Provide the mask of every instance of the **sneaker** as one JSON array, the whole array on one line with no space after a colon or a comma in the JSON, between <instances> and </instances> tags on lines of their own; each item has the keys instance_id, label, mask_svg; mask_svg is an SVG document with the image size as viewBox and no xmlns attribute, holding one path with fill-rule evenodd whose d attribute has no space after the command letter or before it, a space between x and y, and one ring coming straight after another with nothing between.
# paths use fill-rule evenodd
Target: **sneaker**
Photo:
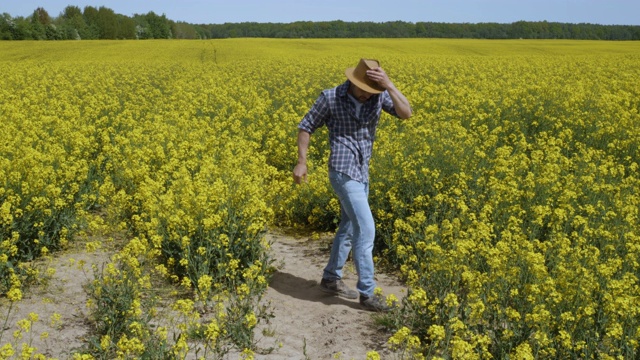
<instances>
[{"instance_id":1,"label":"sneaker","mask_svg":"<svg viewBox=\"0 0 640 360\"><path fill-rule=\"evenodd\" d=\"M379 312L387 312L393 309L391 306L387 305L386 300L382 295L376 295L369 297L360 294L360 304L365 310Z\"/></svg>"},{"instance_id":2,"label":"sneaker","mask_svg":"<svg viewBox=\"0 0 640 360\"><path fill-rule=\"evenodd\" d=\"M345 298L350 299L354 299L358 298L359 293L358 292L347 287L341 279L330 281L323 278L320 283L320 289L325 292L329 293Z\"/></svg>"}]
</instances>

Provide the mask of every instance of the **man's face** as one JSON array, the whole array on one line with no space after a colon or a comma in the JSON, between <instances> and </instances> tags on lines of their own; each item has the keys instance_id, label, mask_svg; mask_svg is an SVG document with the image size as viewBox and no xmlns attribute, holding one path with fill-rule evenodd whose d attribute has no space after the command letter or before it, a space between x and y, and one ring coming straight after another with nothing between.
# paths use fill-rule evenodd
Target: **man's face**
<instances>
[{"instance_id":1,"label":"man's face","mask_svg":"<svg viewBox=\"0 0 640 360\"><path fill-rule=\"evenodd\" d=\"M365 91L359 88L353 84L352 83L350 87L351 93L360 103L363 103L367 101L373 94Z\"/></svg>"}]
</instances>

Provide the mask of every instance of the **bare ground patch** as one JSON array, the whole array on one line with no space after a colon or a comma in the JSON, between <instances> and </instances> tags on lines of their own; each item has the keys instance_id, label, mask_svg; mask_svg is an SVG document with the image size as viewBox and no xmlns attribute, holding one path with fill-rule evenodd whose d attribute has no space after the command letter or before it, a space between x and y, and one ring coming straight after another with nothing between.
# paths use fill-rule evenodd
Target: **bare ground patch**
<instances>
[{"instance_id":1,"label":"bare ground patch","mask_svg":"<svg viewBox=\"0 0 640 360\"><path fill-rule=\"evenodd\" d=\"M88 311L86 305L88 298L83 286L93 279L93 266L100 267L110 259L111 251L102 249L93 251L87 251L82 242L77 242L69 249L63 252L57 253L45 260L38 260L38 266L43 272L47 269L54 269L55 273L45 279L41 279L40 283L30 287L23 292L23 299L15 303L10 310L5 298L0 306L0 319L6 319L6 325L3 330L2 344L9 342L26 343L37 349L37 353L42 354L50 358L67 359L84 344L91 329L90 325L87 321ZM12 341L14 332L19 329L17 321L29 318L30 314L37 314L38 320L33 323L29 332L23 332L22 339Z\"/></svg>"},{"instance_id":2,"label":"bare ground patch","mask_svg":"<svg viewBox=\"0 0 640 360\"><path fill-rule=\"evenodd\" d=\"M314 240L308 236L287 234L273 230L267 235L272 243L272 254L277 270L262 301L273 315L269 322L258 324L255 335L259 349L272 349L256 354L255 359L365 359L368 351L377 350L383 358L389 358L393 353L385 346L389 334L374 322L374 314L361 309L357 300L349 300L331 296L319 290L318 286L327 258L331 239L328 235ZM86 284L94 279L92 266L99 268L110 260L113 250L87 251L83 243L79 242L66 251L56 254L43 262L42 267L55 269L55 274L25 291L23 299L13 306L7 319L1 344L12 342L14 331L18 330L17 322L33 313L38 315L38 319L18 343L29 343L40 353L50 358L67 359L85 343L91 333L91 326L88 320ZM395 294L399 299L405 295L405 289L397 280L380 273L377 277L378 284L386 294ZM357 278L351 262L346 266L344 281L354 289ZM0 305L1 320L5 318L9 308L5 298ZM239 356L236 352L227 357L232 360Z\"/></svg>"}]
</instances>

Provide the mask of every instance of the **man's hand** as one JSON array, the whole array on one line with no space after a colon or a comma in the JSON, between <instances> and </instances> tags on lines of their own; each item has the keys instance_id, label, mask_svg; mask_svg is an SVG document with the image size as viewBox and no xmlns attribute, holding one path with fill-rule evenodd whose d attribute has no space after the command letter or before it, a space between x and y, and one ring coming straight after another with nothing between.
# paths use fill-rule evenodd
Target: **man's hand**
<instances>
[{"instance_id":1,"label":"man's hand","mask_svg":"<svg viewBox=\"0 0 640 360\"><path fill-rule=\"evenodd\" d=\"M298 163L295 167L293 173L293 178L295 183L300 185L302 181L307 182L307 165L303 163Z\"/></svg>"},{"instance_id":2,"label":"man's hand","mask_svg":"<svg viewBox=\"0 0 640 360\"><path fill-rule=\"evenodd\" d=\"M367 70L366 73L369 78L377 83L381 87L386 90L389 90L393 85L393 84L384 70L380 67L369 70Z\"/></svg>"},{"instance_id":3,"label":"man's hand","mask_svg":"<svg viewBox=\"0 0 640 360\"><path fill-rule=\"evenodd\" d=\"M369 78L374 81L381 87L386 90L387 90L393 101L396 112L401 119L409 119L412 115L412 111L410 103L407 99L395 86L386 73L382 68L378 67L378 68L367 70L366 73Z\"/></svg>"}]
</instances>

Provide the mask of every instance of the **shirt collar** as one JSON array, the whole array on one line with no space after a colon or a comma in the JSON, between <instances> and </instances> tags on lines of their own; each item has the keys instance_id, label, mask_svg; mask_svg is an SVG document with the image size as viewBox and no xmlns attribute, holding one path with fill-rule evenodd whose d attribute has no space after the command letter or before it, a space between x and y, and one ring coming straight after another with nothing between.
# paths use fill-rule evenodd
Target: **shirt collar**
<instances>
[{"instance_id":1,"label":"shirt collar","mask_svg":"<svg viewBox=\"0 0 640 360\"><path fill-rule=\"evenodd\" d=\"M339 85L337 89L337 95L342 98L347 98L348 92L349 87L351 83L349 80L346 80L343 84Z\"/></svg>"}]
</instances>

